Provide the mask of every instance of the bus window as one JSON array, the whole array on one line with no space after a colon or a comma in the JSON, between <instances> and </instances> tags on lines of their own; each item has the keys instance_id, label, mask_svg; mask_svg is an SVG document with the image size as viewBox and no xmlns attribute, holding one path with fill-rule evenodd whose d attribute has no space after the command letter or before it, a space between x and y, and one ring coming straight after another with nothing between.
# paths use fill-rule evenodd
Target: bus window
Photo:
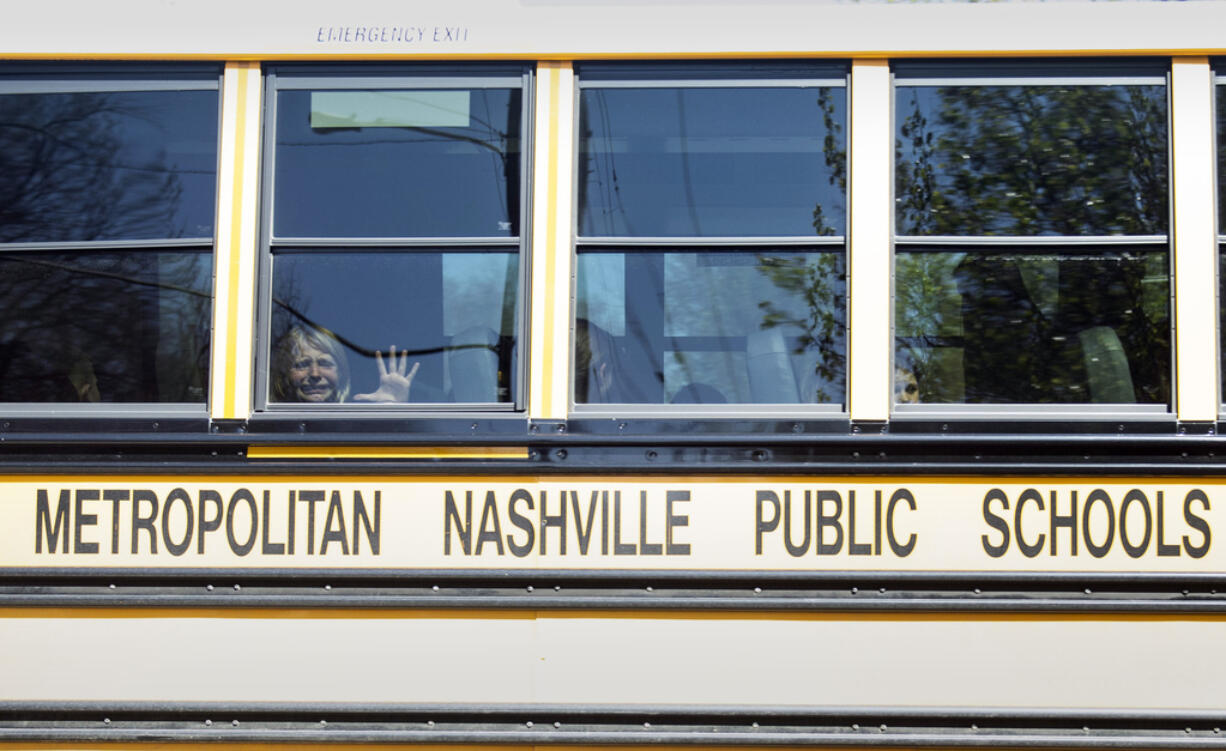
<instances>
[{"instance_id":1,"label":"bus window","mask_svg":"<svg viewBox=\"0 0 1226 751\"><path fill-rule=\"evenodd\" d=\"M98 64L86 69L39 65L0 68L0 401L8 403L204 403L207 395L218 130L219 68L158 69Z\"/></svg>"},{"instance_id":2,"label":"bus window","mask_svg":"<svg viewBox=\"0 0 1226 751\"><path fill-rule=\"evenodd\" d=\"M834 65L765 64L740 66L592 65L580 67L574 403L675 405L680 409L723 404L815 404L839 411L845 400L846 292L844 244L846 155L846 69Z\"/></svg>"},{"instance_id":3,"label":"bus window","mask_svg":"<svg viewBox=\"0 0 1226 751\"><path fill-rule=\"evenodd\" d=\"M1111 404L1169 405L1171 368L1168 226L1168 114L1165 69L1148 64L1051 63L1041 65L902 63L895 65L896 154L895 367L914 378L920 404Z\"/></svg>"},{"instance_id":4,"label":"bus window","mask_svg":"<svg viewBox=\"0 0 1226 751\"><path fill-rule=\"evenodd\" d=\"M1226 260L1226 91L1224 87L1226 83L1221 60L1215 66L1215 105L1216 109L1218 201L1219 291L1219 334L1221 343L1220 350L1222 357L1226 359L1226 274L1221 267ZM1226 400L1226 361L1218 370L1222 382L1219 399Z\"/></svg>"},{"instance_id":5,"label":"bus window","mask_svg":"<svg viewBox=\"0 0 1226 751\"><path fill-rule=\"evenodd\" d=\"M263 306L270 335L264 362L266 404L388 404L510 404L517 386L515 351L519 323L523 105L526 69L515 66L477 70L396 69L328 71L302 67L273 69L268 77L269 96L275 105L271 122L270 212L266 268L270 281ZM332 371L301 367L323 358L332 363Z\"/></svg>"}]
</instances>

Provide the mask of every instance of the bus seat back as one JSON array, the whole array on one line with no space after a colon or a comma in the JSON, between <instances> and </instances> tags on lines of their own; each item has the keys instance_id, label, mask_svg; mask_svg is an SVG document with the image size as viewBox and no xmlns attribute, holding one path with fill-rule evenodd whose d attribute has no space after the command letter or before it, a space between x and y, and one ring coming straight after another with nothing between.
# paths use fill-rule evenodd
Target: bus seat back
<instances>
[{"instance_id":1,"label":"bus seat back","mask_svg":"<svg viewBox=\"0 0 1226 751\"><path fill-rule=\"evenodd\" d=\"M477 326L466 329L453 336L448 352L448 359L453 399L458 402L494 402L498 400L498 336L492 329Z\"/></svg>"},{"instance_id":2,"label":"bus seat back","mask_svg":"<svg viewBox=\"0 0 1226 751\"><path fill-rule=\"evenodd\" d=\"M800 397L791 360L783 334L777 328L749 333L746 343L746 363L752 400L757 403L797 403Z\"/></svg>"}]
</instances>

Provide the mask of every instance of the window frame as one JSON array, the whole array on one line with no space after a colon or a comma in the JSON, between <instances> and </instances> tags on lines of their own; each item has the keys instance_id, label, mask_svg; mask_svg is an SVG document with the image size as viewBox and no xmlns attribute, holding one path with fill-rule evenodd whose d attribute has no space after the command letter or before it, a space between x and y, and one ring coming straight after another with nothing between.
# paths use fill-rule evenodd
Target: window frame
<instances>
[{"instance_id":1,"label":"window frame","mask_svg":"<svg viewBox=\"0 0 1226 751\"><path fill-rule=\"evenodd\" d=\"M891 391L889 420L908 424L934 420L989 419L1033 420L1073 419L1099 422L1104 419L1149 422L1174 420L1177 400L1174 287L1174 179L1171 64L1169 58L1105 60L1047 58L1034 60L991 59L985 60L890 60L891 138L897 144L899 90L903 87L971 86L1162 85L1166 98L1166 234L1142 235L903 235L898 232L897 175L899 161L896 150L890 161L890 369L892 382L898 350L897 327L897 261L899 253L995 251L1021 255L1057 251L1074 252L1079 248L1160 251L1167 253L1167 332L1170 353L1168 358L1169 400L1166 404L1091 402L899 403Z\"/></svg>"},{"instance_id":2,"label":"window frame","mask_svg":"<svg viewBox=\"0 0 1226 751\"><path fill-rule=\"evenodd\" d=\"M851 62L836 60L791 60L769 61L749 59L725 62L583 62L575 65L574 168L570 251L575 270L571 279L568 359L571 377L566 386L568 415L574 420L600 419L611 416L668 420L761 418L766 419L795 418L809 423L845 420L849 413L850 375L850 342L848 326L850 307L850 285L846 283L850 262L848 236L848 189L843 190L844 214L840 233L834 235L656 236L581 235L582 213L578 198L581 179L581 96L588 89L756 89L773 88L842 89L844 112L844 170L850 168ZM576 401L575 337L578 293L578 265L580 255L614 251L651 254L702 250L710 253L751 251L764 248L785 248L808 253L842 252L844 281L843 390L841 401L826 403L763 403L747 402L719 404L628 403L589 403Z\"/></svg>"},{"instance_id":3,"label":"window frame","mask_svg":"<svg viewBox=\"0 0 1226 751\"><path fill-rule=\"evenodd\" d=\"M214 144L214 186L208 214L213 221L208 236L100 240L0 242L0 253L19 252L54 252L87 254L96 251L122 251L134 253L191 252L210 257L208 315L211 321L216 301L216 216L220 190L220 161L222 154L222 104L224 67L219 63L131 62L61 63L56 62L6 62L0 69L0 95L23 95L95 93L133 93L179 91L212 91L216 102L216 140ZM210 409L212 372L211 351L216 345L215 337L210 334L209 343L210 356L204 368L205 381L203 398L196 402L0 402L0 413L7 417L30 418L49 417L92 420L99 418L207 418Z\"/></svg>"},{"instance_id":4,"label":"window frame","mask_svg":"<svg viewBox=\"0 0 1226 751\"><path fill-rule=\"evenodd\" d=\"M1214 147L1212 167L1216 192L1213 213L1216 260L1215 269L1217 276L1214 283L1216 303L1216 315L1213 324L1218 332L1216 338L1218 345L1217 374L1214 380L1217 391L1218 419L1226 418L1226 384L1221 383L1226 374L1226 347L1223 339L1226 335L1226 329L1222 317L1226 309L1226 302L1223 298L1222 284L1226 277L1222 267L1226 254L1226 227L1224 201L1226 197L1226 188L1223 184L1226 176L1219 167L1226 156L1226 114L1219 111L1226 103L1226 58L1210 58L1211 87L1210 98L1213 117L1213 135Z\"/></svg>"},{"instance_id":5,"label":"window frame","mask_svg":"<svg viewBox=\"0 0 1226 751\"><path fill-rule=\"evenodd\" d=\"M253 416L267 418L309 414L312 420L401 419L408 417L505 416L523 417L527 410L528 338L530 304L533 119L535 71L531 64L510 62L481 64L447 63L362 64L346 63L298 63L270 64L265 67L261 174L255 339ZM309 404L272 402L269 394L272 354L273 258L278 248L291 248L301 252L351 250L359 252L413 253L423 251L443 254L470 251L478 253L505 248L517 256L517 292L510 402L440 402ZM274 235L275 183L278 91L308 91L322 88L333 90L516 89L521 93L518 234L513 236L371 237L281 237ZM418 420L417 430L428 428Z\"/></svg>"}]
</instances>

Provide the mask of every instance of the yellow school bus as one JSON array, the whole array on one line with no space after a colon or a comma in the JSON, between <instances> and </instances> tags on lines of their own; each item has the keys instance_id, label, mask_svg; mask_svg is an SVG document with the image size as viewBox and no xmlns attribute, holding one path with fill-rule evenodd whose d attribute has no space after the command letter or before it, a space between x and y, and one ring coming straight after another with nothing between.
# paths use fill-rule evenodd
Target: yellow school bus
<instances>
[{"instance_id":1,"label":"yellow school bus","mask_svg":"<svg viewBox=\"0 0 1226 751\"><path fill-rule=\"evenodd\" d=\"M460 0L449 3L54 1L5 9L0 27L0 748L459 746L1222 748L1226 570L1220 280L1226 5L1218 2L787 2Z\"/></svg>"}]
</instances>

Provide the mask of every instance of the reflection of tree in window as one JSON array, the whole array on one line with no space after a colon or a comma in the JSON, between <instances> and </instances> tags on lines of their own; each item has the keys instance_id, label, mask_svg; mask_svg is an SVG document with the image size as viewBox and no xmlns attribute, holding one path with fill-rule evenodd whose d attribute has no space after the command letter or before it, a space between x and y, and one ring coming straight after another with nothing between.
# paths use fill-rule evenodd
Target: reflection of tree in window
<instances>
[{"instance_id":1,"label":"reflection of tree in window","mask_svg":"<svg viewBox=\"0 0 1226 751\"><path fill-rule=\"evenodd\" d=\"M844 266L841 252L820 253L809 263L764 254L759 256L758 268L785 296L788 301L801 300L804 304L801 317L791 313L777 300L763 300L757 304L763 315L760 327L764 330L782 326L786 334L800 330L793 338L795 355L816 354L813 372L798 373L801 402L841 403L844 391L846 319Z\"/></svg>"},{"instance_id":2,"label":"reflection of tree in window","mask_svg":"<svg viewBox=\"0 0 1226 751\"><path fill-rule=\"evenodd\" d=\"M81 241L108 239L165 238L206 234L174 224L182 190L178 165L168 165L165 150L147 151L149 143L135 143L142 129L159 127L156 119L145 112L139 94L0 95L0 242Z\"/></svg>"},{"instance_id":3,"label":"reflection of tree in window","mask_svg":"<svg viewBox=\"0 0 1226 751\"><path fill-rule=\"evenodd\" d=\"M202 402L206 396L212 258L206 252L120 251L109 249L60 249L53 251L6 251L0 259L0 401ZM164 126L144 97L164 97L165 93L0 95L0 242L87 242L101 240L158 239L211 234L211 227L183 226L186 218L178 214L182 193L179 165L169 163L161 140L146 135ZM211 216L211 201L204 209Z\"/></svg>"},{"instance_id":4,"label":"reflection of tree in window","mask_svg":"<svg viewBox=\"0 0 1226 751\"><path fill-rule=\"evenodd\" d=\"M912 361L924 401L1009 402L1169 401L1169 346L1166 253L1161 240L1148 252L1120 252L1107 248L1018 253L1027 243L1017 239L1011 252L968 246L897 254L896 326L900 358ZM1167 129L1165 89L1161 86L1044 86L900 87L896 177L897 229L900 236L1153 236L1167 233ZM1122 347L1127 360L1114 385L1098 380L1099 395L1090 394L1089 347Z\"/></svg>"},{"instance_id":5,"label":"reflection of tree in window","mask_svg":"<svg viewBox=\"0 0 1226 751\"><path fill-rule=\"evenodd\" d=\"M200 402L204 401L208 362L211 262L208 253L118 252L93 251L86 253L0 253L0 380L0 402L83 401L78 381L92 372L102 402Z\"/></svg>"},{"instance_id":6,"label":"reflection of tree in window","mask_svg":"<svg viewBox=\"0 0 1226 751\"><path fill-rule=\"evenodd\" d=\"M812 373L800 373L801 402L841 403L845 391L846 283L842 254L833 252L820 254L812 264L795 263L767 254L760 255L758 269L789 297L804 300L806 315L800 318L789 314L785 307L772 300L759 301L758 306L762 313L761 330L784 326L799 329L792 354L799 355L815 352L817 357ZM823 123L823 156L829 184L837 188L839 195L846 195L846 154L842 119L836 116L834 95L845 95L842 89L821 88L817 92L817 102ZM814 205L812 222L816 236L840 235L840 228L829 223L820 200ZM805 387L808 382L817 383L813 394Z\"/></svg>"},{"instance_id":7,"label":"reflection of tree in window","mask_svg":"<svg viewBox=\"0 0 1226 751\"><path fill-rule=\"evenodd\" d=\"M1141 235L1165 233L1167 222L1167 127L1165 89L1160 86L955 86L947 87L906 87L898 102L901 122L896 174L897 230L900 235L1065 235Z\"/></svg>"}]
</instances>

